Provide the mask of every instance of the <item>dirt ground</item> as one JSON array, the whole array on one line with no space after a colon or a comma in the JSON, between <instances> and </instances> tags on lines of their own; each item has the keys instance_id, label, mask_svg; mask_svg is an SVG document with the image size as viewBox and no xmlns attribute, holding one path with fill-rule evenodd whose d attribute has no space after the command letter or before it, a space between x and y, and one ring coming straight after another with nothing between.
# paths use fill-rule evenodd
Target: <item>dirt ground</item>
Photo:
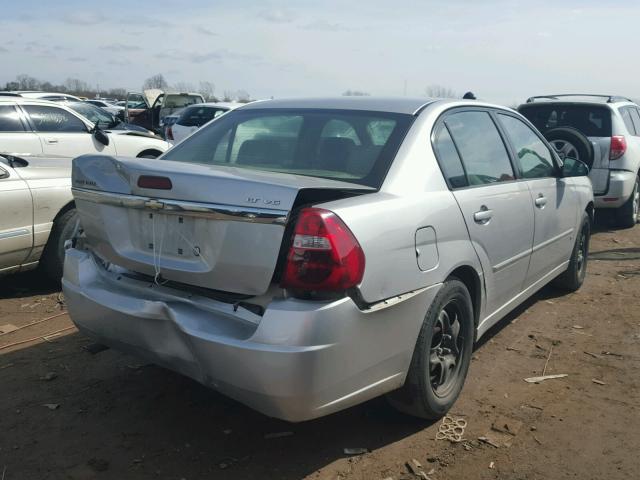
<instances>
[{"instance_id":1,"label":"dirt ground","mask_svg":"<svg viewBox=\"0 0 640 480\"><path fill-rule=\"evenodd\" d=\"M0 331L8 324L25 328L0 335L0 478L4 480L55 479L351 479L420 478L409 473L406 463L415 458L432 480L459 479L640 479L640 226L630 230L609 230L601 226L592 238L588 279L578 294L564 295L548 287L491 330L476 348L466 386L451 415L468 421L461 443L435 439L439 425L398 415L381 398L331 416L301 424L291 424L267 418L188 379L109 349L93 355L84 349L92 342L75 331L59 300L59 290L43 282L37 272L0 279ZM564 374L568 376L535 384L522 379L543 374L549 374ZM367 448L369 453L348 457L343 448ZM514 436L491 428L510 429Z\"/></svg>"}]
</instances>

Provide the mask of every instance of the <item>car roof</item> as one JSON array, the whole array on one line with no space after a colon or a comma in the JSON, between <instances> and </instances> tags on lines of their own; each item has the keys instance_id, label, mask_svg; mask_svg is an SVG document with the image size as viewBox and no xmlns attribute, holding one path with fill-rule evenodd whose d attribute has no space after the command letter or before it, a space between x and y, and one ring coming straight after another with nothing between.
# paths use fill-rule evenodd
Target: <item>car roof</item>
<instances>
[{"instance_id":1,"label":"car roof","mask_svg":"<svg viewBox=\"0 0 640 480\"><path fill-rule=\"evenodd\" d=\"M255 110L280 108L325 109L376 111L395 113L408 114L414 114L418 112L425 106L435 101L434 99L426 98L396 97L386 97L364 96L360 97L346 96L339 97L297 98L286 99L264 100L252 102L245 105L240 109L244 110Z\"/></svg>"}]
</instances>

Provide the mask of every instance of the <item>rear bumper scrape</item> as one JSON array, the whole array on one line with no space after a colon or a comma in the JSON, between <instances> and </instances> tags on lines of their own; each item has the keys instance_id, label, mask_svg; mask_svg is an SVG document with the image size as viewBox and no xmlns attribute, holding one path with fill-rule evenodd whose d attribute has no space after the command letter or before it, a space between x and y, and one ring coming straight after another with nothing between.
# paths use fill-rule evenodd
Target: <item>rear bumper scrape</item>
<instances>
[{"instance_id":1,"label":"rear bumper scrape","mask_svg":"<svg viewBox=\"0 0 640 480\"><path fill-rule=\"evenodd\" d=\"M67 251L63 287L71 318L82 332L102 343L143 358L188 376L229 396L267 415L291 421L303 421L337 411L399 387L403 384L424 314L440 286L430 287L395 306L372 312L361 312L349 297L325 303L290 299L272 300L262 317L215 300L161 287L108 272L98 266L89 252L71 248Z\"/></svg>"}]
</instances>

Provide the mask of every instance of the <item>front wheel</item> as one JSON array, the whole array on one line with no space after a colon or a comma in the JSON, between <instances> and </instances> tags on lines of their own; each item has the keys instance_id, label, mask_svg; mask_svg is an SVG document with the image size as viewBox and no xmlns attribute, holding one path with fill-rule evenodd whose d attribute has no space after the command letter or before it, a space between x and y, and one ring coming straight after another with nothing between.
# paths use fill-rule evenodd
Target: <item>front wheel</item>
<instances>
[{"instance_id":1,"label":"front wheel","mask_svg":"<svg viewBox=\"0 0 640 480\"><path fill-rule=\"evenodd\" d=\"M577 236L571 256L569 265L566 271L554 280L554 285L569 292L577 291L583 284L586 274L589 249L589 245L591 229L591 221L589 215L584 211L579 232Z\"/></svg>"},{"instance_id":2,"label":"front wheel","mask_svg":"<svg viewBox=\"0 0 640 480\"><path fill-rule=\"evenodd\" d=\"M638 176L636 176L634 187L631 195L627 201L620 207L616 210L616 218L618 226L625 228L631 228L637 223L640 211L640 180Z\"/></svg>"},{"instance_id":3,"label":"front wheel","mask_svg":"<svg viewBox=\"0 0 640 480\"><path fill-rule=\"evenodd\" d=\"M456 278L451 278L444 283L428 310L417 341L409 371L404 386L389 395L389 401L398 410L411 415L427 419L437 419L445 415L451 408L461 392L468 370L475 338L473 308L470 295L465 285Z\"/></svg>"}]
</instances>

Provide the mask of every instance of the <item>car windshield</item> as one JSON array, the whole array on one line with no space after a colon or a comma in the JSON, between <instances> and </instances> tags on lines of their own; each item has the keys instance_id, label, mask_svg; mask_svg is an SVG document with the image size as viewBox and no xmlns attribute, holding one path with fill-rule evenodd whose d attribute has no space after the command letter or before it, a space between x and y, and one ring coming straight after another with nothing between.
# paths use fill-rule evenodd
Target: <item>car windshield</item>
<instances>
[{"instance_id":1,"label":"car windshield","mask_svg":"<svg viewBox=\"0 0 640 480\"><path fill-rule=\"evenodd\" d=\"M551 102L542 104L527 104L520 107L519 111L523 115L543 133L553 128L560 127L571 127L580 131L585 135L589 137L610 137L612 133L611 120L611 112L606 106L592 105L585 105L554 103Z\"/></svg>"},{"instance_id":2,"label":"car windshield","mask_svg":"<svg viewBox=\"0 0 640 480\"><path fill-rule=\"evenodd\" d=\"M119 122L116 118L107 112L93 105L86 102L71 102L67 105L75 111L89 120L93 123L98 125L99 127L108 128L112 127L118 124Z\"/></svg>"},{"instance_id":3,"label":"car windshield","mask_svg":"<svg viewBox=\"0 0 640 480\"><path fill-rule=\"evenodd\" d=\"M186 108L179 117L176 122L179 125L191 127L193 126L200 127L209 121L227 111L229 108L223 107L201 106L195 105Z\"/></svg>"},{"instance_id":4,"label":"car windshield","mask_svg":"<svg viewBox=\"0 0 640 480\"><path fill-rule=\"evenodd\" d=\"M227 113L218 120L204 127L161 157L168 160L304 175L347 181L379 188L400 144L414 119L413 115L363 111L310 109L263 109L257 110L238 110Z\"/></svg>"}]
</instances>

